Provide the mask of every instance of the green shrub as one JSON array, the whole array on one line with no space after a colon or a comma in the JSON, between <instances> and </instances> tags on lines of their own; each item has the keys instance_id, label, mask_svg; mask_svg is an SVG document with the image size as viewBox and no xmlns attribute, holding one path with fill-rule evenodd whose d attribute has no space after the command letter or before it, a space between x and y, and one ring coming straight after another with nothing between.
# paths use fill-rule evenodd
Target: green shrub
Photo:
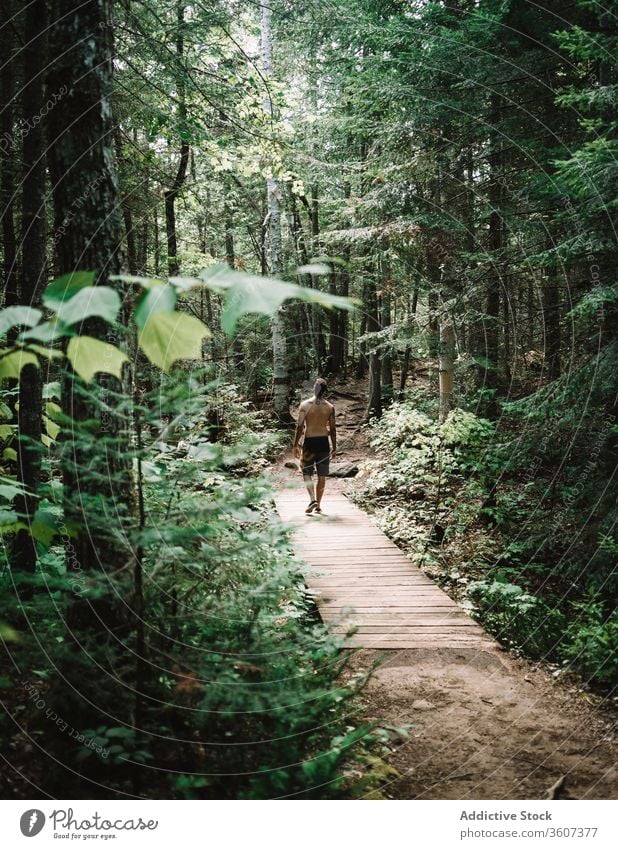
<instances>
[{"instance_id":1,"label":"green shrub","mask_svg":"<svg viewBox=\"0 0 618 849\"><path fill-rule=\"evenodd\" d=\"M608 614L601 603L589 600L585 602L573 604L573 609L580 615L569 631L569 641L564 650L564 656L569 662L572 668L589 681L599 683L606 687L615 688L618 684L618 611L615 610Z\"/></svg>"},{"instance_id":2,"label":"green shrub","mask_svg":"<svg viewBox=\"0 0 618 849\"><path fill-rule=\"evenodd\" d=\"M557 648L564 630L566 622L564 615L557 610L549 607L542 599L525 591L521 586L495 580L491 582L485 581L475 581L469 585L468 593L475 606L472 611L482 622L484 626L504 644L531 657L551 659L556 657Z\"/></svg>"}]
</instances>

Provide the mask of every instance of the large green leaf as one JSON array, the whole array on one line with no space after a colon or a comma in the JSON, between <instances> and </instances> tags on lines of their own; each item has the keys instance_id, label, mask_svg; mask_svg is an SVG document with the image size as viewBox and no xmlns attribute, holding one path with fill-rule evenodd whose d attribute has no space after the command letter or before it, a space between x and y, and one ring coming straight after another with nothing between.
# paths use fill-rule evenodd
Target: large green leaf
<instances>
[{"instance_id":1,"label":"large green leaf","mask_svg":"<svg viewBox=\"0 0 618 849\"><path fill-rule=\"evenodd\" d=\"M180 312L158 312L150 317L139 334L138 341L140 347L151 362L167 373L174 361L190 359L202 359L202 340L211 335L209 329L196 317Z\"/></svg>"},{"instance_id":2,"label":"large green leaf","mask_svg":"<svg viewBox=\"0 0 618 849\"><path fill-rule=\"evenodd\" d=\"M234 271L222 263L203 270L200 276L206 286L210 288L227 290L225 303L221 316L221 328L229 335L233 334L238 319L243 315L249 313L259 313L273 316L285 300L298 299L319 304L329 308L354 309L355 302L350 299L329 294L316 289L307 288L272 278L267 278Z\"/></svg>"},{"instance_id":3,"label":"large green leaf","mask_svg":"<svg viewBox=\"0 0 618 849\"><path fill-rule=\"evenodd\" d=\"M59 381L53 381L45 384L43 388L43 398L45 399L56 398L60 399L61 395L61 387Z\"/></svg>"},{"instance_id":4,"label":"large green leaf","mask_svg":"<svg viewBox=\"0 0 618 849\"><path fill-rule=\"evenodd\" d=\"M19 379L20 374L23 367L28 364L39 365L39 360L34 354L20 349L5 349L0 351L0 378L10 378Z\"/></svg>"},{"instance_id":5,"label":"large green leaf","mask_svg":"<svg viewBox=\"0 0 618 849\"><path fill-rule=\"evenodd\" d=\"M15 431L16 425L10 424L0 424L0 440L6 440L10 438L14 435Z\"/></svg>"},{"instance_id":6,"label":"large green leaf","mask_svg":"<svg viewBox=\"0 0 618 849\"><path fill-rule=\"evenodd\" d=\"M12 482L0 484L0 498L2 498L9 502L12 502L16 496L24 494L24 488L16 482Z\"/></svg>"},{"instance_id":7,"label":"large green leaf","mask_svg":"<svg viewBox=\"0 0 618 849\"><path fill-rule=\"evenodd\" d=\"M55 536L58 532L58 518L52 511L42 508L38 508L36 512L30 528L31 535L46 548L49 548Z\"/></svg>"},{"instance_id":8,"label":"large green leaf","mask_svg":"<svg viewBox=\"0 0 618 849\"><path fill-rule=\"evenodd\" d=\"M130 360L125 353L115 346L88 336L76 336L70 340L67 349L67 356L70 361L75 372L87 382L91 381L97 372L101 372L113 375L120 380L122 375L122 365Z\"/></svg>"},{"instance_id":9,"label":"large green leaf","mask_svg":"<svg viewBox=\"0 0 618 849\"><path fill-rule=\"evenodd\" d=\"M25 525L21 522L20 522L18 514L12 509L0 509L0 534L11 533L25 527Z\"/></svg>"},{"instance_id":10,"label":"large green leaf","mask_svg":"<svg viewBox=\"0 0 618 849\"><path fill-rule=\"evenodd\" d=\"M175 309L176 303L176 290L171 286L167 284L166 285L153 287L144 292L139 299L134 312L135 323L140 330L144 328L147 322L152 315L162 312L171 312Z\"/></svg>"},{"instance_id":11,"label":"large green leaf","mask_svg":"<svg viewBox=\"0 0 618 849\"><path fill-rule=\"evenodd\" d=\"M63 352L56 349L31 343L26 346L28 350L32 351L35 353L48 359L62 359L64 356Z\"/></svg>"},{"instance_id":12,"label":"large green leaf","mask_svg":"<svg viewBox=\"0 0 618 849\"><path fill-rule=\"evenodd\" d=\"M127 283L140 285L142 288L149 289L155 288L166 285L165 281L159 278L153 277L148 277L126 274L120 274L118 275L110 275L110 281L118 281Z\"/></svg>"},{"instance_id":13,"label":"large green leaf","mask_svg":"<svg viewBox=\"0 0 618 849\"><path fill-rule=\"evenodd\" d=\"M39 341L45 343L50 343L64 337L74 335L74 331L56 318L50 320L30 329L31 330L24 331L17 337L19 341Z\"/></svg>"},{"instance_id":14,"label":"large green leaf","mask_svg":"<svg viewBox=\"0 0 618 849\"><path fill-rule=\"evenodd\" d=\"M43 294L43 303L50 308L55 309L61 304L70 299L80 290L93 285L95 278L95 273L91 271L77 271L60 277L51 282L46 288Z\"/></svg>"},{"instance_id":15,"label":"large green leaf","mask_svg":"<svg viewBox=\"0 0 618 849\"><path fill-rule=\"evenodd\" d=\"M25 306L10 306L0 311L0 335L4 334L9 329L16 326L22 326L31 327L39 322L42 316L42 312L37 309Z\"/></svg>"},{"instance_id":16,"label":"large green leaf","mask_svg":"<svg viewBox=\"0 0 618 849\"><path fill-rule=\"evenodd\" d=\"M82 288L70 299L58 305L56 310L59 319L66 325L71 325L82 321L90 317L98 317L110 323L114 322L121 305L120 295L109 286L87 286Z\"/></svg>"}]
</instances>

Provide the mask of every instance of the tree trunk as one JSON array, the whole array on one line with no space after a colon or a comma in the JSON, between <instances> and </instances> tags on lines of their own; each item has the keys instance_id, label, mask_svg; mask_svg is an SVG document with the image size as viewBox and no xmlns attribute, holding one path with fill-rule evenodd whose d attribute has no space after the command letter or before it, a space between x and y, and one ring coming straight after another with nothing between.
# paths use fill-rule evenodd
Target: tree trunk
<instances>
[{"instance_id":1,"label":"tree trunk","mask_svg":"<svg viewBox=\"0 0 618 849\"><path fill-rule=\"evenodd\" d=\"M340 360L339 367L343 373L344 379L347 379L347 373L349 353L349 320L347 310L338 310L339 322ZM346 247L343 257L345 265L340 272L340 295L348 298L349 294L350 277L348 269L350 258L350 250Z\"/></svg>"},{"instance_id":2,"label":"tree trunk","mask_svg":"<svg viewBox=\"0 0 618 849\"><path fill-rule=\"evenodd\" d=\"M411 347L409 344L405 350L403 362L401 371L397 397L399 401L403 400L405 388L409 371L409 368L411 356ZM416 314L418 304L419 284L415 282L410 310L409 319Z\"/></svg>"},{"instance_id":3,"label":"tree trunk","mask_svg":"<svg viewBox=\"0 0 618 849\"><path fill-rule=\"evenodd\" d=\"M455 337L454 328L450 316L444 315L440 323L439 379L439 418L441 422L445 420L453 405L454 368L455 350Z\"/></svg>"},{"instance_id":4,"label":"tree trunk","mask_svg":"<svg viewBox=\"0 0 618 849\"><path fill-rule=\"evenodd\" d=\"M484 380L485 389L493 391L486 406L487 416L494 417L497 411L495 395L498 386L500 307L503 267L504 222L502 215L503 196L501 139L496 132L491 137L489 160L490 168L488 197L490 208L489 220L488 247L491 257L491 265L486 293L486 305L485 312L486 366ZM496 124L500 101L499 96L493 95L493 113L492 124Z\"/></svg>"},{"instance_id":5,"label":"tree trunk","mask_svg":"<svg viewBox=\"0 0 618 849\"><path fill-rule=\"evenodd\" d=\"M382 416L381 368L380 355L373 350L369 355L369 395L365 419ZM377 293L374 279L368 279L367 319L366 323L367 333L377 332L380 328L378 314Z\"/></svg>"},{"instance_id":6,"label":"tree trunk","mask_svg":"<svg viewBox=\"0 0 618 849\"><path fill-rule=\"evenodd\" d=\"M368 329L368 325L367 314L369 298L369 282L363 278L362 289L362 303L363 307L361 317L358 336L363 337ZM358 346L359 348L359 357L356 369L355 377L359 380L366 375L369 368L369 363L366 354L366 342L360 341Z\"/></svg>"},{"instance_id":7,"label":"tree trunk","mask_svg":"<svg viewBox=\"0 0 618 849\"><path fill-rule=\"evenodd\" d=\"M4 53L0 66L0 215L2 222L3 258L3 277L4 305L8 306L18 304L17 245L14 216L15 176L17 153L14 137L14 116L13 99L15 94L13 34L5 22L3 37ZM13 3L1 2L0 7L2 19L6 22L11 20L13 13Z\"/></svg>"},{"instance_id":8,"label":"tree trunk","mask_svg":"<svg viewBox=\"0 0 618 849\"><path fill-rule=\"evenodd\" d=\"M20 299L23 304L37 304L46 281L46 221L45 198L46 191L45 140L43 125L39 121L23 138L22 214ZM40 444L42 421L42 380L40 368L30 364L22 369L19 383L18 442L18 479L28 491L27 495L16 500L15 507L22 521L30 528L36 510L41 468ZM43 115L45 100L45 70L47 66L47 0L34 0L27 6L25 24L25 44L23 54L26 77L22 95L25 115ZM23 529L16 535L13 552L14 563L27 572L34 572L37 560L36 543L29 530Z\"/></svg>"},{"instance_id":9,"label":"tree trunk","mask_svg":"<svg viewBox=\"0 0 618 849\"><path fill-rule=\"evenodd\" d=\"M382 400L384 405L388 405L392 402L394 393L393 384L392 357L390 351L385 350L381 358L381 386ZM381 300L381 330L391 326L391 299L390 288L392 284L391 277L391 270L388 263L384 263L382 271L382 288L383 292Z\"/></svg>"},{"instance_id":10,"label":"tree trunk","mask_svg":"<svg viewBox=\"0 0 618 849\"><path fill-rule=\"evenodd\" d=\"M231 271L235 269L235 257L234 230L232 210L229 198L230 188L228 184L225 189L224 208L225 244L226 262ZM238 331L234 336L232 344L235 369L239 377L243 376L244 370L244 356L241 337Z\"/></svg>"},{"instance_id":11,"label":"tree trunk","mask_svg":"<svg viewBox=\"0 0 618 849\"><path fill-rule=\"evenodd\" d=\"M153 250L154 272L156 276L160 275L161 258L158 213L156 204L153 213Z\"/></svg>"},{"instance_id":12,"label":"tree trunk","mask_svg":"<svg viewBox=\"0 0 618 849\"><path fill-rule=\"evenodd\" d=\"M177 74L178 106L177 110L178 124L181 139L178 168L171 187L164 192L168 263L168 274L172 276L177 275L180 269L177 240L175 202L185 181L190 152L190 146L185 137L186 129L186 111L184 69L182 65L184 57L184 22L185 4L181 1L177 6L176 58L178 63Z\"/></svg>"},{"instance_id":13,"label":"tree trunk","mask_svg":"<svg viewBox=\"0 0 618 849\"><path fill-rule=\"evenodd\" d=\"M48 77L48 90L65 92L62 105L50 111L48 119L48 159L53 190L56 260L57 273L65 274L81 270L94 270L96 283L105 284L110 274L120 272L121 223L116 174L114 168L112 120L110 102L112 73L111 0L85 4L78 0L57 0L50 53L53 58ZM97 440L95 430L103 437L120 439L124 425L111 408L105 423L99 409L76 391L70 377L63 384L62 403L64 413L75 421L75 428L65 429L65 524L74 530L69 568L87 570L117 566L128 554L119 543L117 515L102 515L116 503L131 504L130 468L116 458L122 455L120 445L107 459L107 468L97 470L86 440L79 433L80 423L89 420L89 438L93 446ZM109 329L100 321L88 320L81 329L92 335L104 338ZM81 622L92 621L92 613L85 610ZM91 505L96 498L102 498L97 510Z\"/></svg>"},{"instance_id":14,"label":"tree trunk","mask_svg":"<svg viewBox=\"0 0 618 849\"><path fill-rule=\"evenodd\" d=\"M274 410L281 423L290 424L287 349L284 315L284 311L281 307L272 318L271 323L273 358L273 382ZM266 180L266 190L267 206L266 219L268 242L268 270L271 275L279 276L283 269L281 233L281 191L278 181L271 177ZM272 75L272 39L271 22L272 8L266 4L260 4L261 14L261 48L262 72L267 81ZM263 100L263 109L272 122L273 116L273 105L268 91Z\"/></svg>"},{"instance_id":15,"label":"tree trunk","mask_svg":"<svg viewBox=\"0 0 618 849\"><path fill-rule=\"evenodd\" d=\"M561 339L560 316L560 302L558 272L554 265L545 270L543 277L543 309L545 361L547 366L549 380L556 380L561 374L560 356Z\"/></svg>"},{"instance_id":16,"label":"tree trunk","mask_svg":"<svg viewBox=\"0 0 618 849\"><path fill-rule=\"evenodd\" d=\"M316 346L316 354L318 371L321 371L326 361L327 351L322 325L322 308L316 304L311 304L311 310L313 334ZM319 220L319 202L318 185L314 182L311 188L311 232L312 238L311 243L313 256L317 256L320 252L319 235L320 231ZM320 277L316 275L312 275L312 288L320 290Z\"/></svg>"}]
</instances>

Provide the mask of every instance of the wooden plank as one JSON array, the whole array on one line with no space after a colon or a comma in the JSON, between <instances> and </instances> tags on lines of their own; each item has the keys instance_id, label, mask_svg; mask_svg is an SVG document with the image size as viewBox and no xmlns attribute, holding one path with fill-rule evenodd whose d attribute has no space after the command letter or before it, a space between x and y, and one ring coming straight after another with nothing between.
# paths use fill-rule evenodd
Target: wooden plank
<instances>
[{"instance_id":1,"label":"wooden plank","mask_svg":"<svg viewBox=\"0 0 618 849\"><path fill-rule=\"evenodd\" d=\"M379 649L432 648L448 647L484 650L496 645L483 629L387 538L368 516L337 492L327 492L324 515L304 515L307 496L301 488L280 494L275 501L280 515L295 528L294 541L297 553L307 564L302 568L307 586L325 623L330 623L334 632L346 637L346 645Z\"/></svg>"}]
</instances>

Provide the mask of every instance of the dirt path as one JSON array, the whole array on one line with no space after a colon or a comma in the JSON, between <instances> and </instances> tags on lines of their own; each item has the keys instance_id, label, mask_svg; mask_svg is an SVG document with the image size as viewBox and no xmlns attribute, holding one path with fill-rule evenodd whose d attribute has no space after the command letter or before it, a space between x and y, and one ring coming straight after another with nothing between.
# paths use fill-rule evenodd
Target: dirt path
<instances>
[{"instance_id":1,"label":"dirt path","mask_svg":"<svg viewBox=\"0 0 618 849\"><path fill-rule=\"evenodd\" d=\"M378 657L383 660L363 692L364 718L399 727L407 724L409 737L392 744L392 752L384 758L389 768L380 781L379 793L387 799L545 799L550 788L563 779L555 798L590 799L615 799L618 795L618 776L616 752L617 722L606 703L576 683L570 685L554 677L546 667L513 657L499 649L480 651L461 648L420 648L411 650L359 651L353 658L348 674L369 670ZM358 464L367 456L366 436L361 425L365 385L355 382L339 389L352 398L335 394L341 460ZM273 471L282 482L295 480L302 486L298 473L284 465L294 460L289 451ZM343 481L328 480L325 506L329 490L345 491L351 485Z\"/></svg>"}]
</instances>

